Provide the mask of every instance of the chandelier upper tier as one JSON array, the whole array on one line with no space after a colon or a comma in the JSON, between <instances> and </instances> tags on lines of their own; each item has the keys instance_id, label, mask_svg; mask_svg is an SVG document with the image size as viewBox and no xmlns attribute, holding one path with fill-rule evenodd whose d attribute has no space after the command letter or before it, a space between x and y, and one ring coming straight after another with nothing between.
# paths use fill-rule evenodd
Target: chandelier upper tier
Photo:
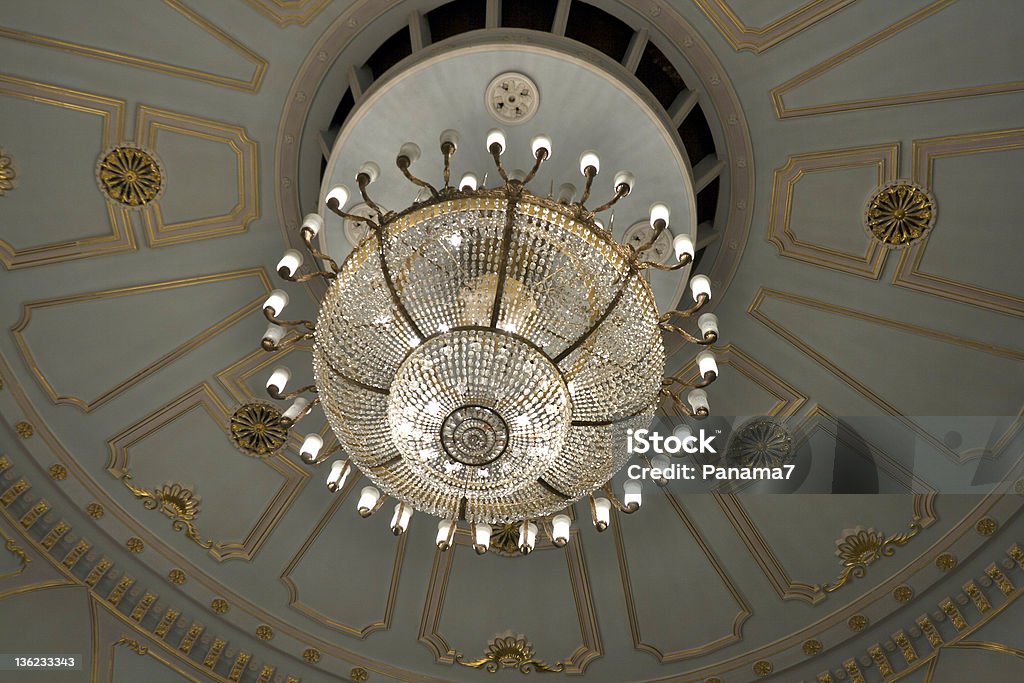
<instances>
[{"instance_id":1,"label":"chandelier upper tier","mask_svg":"<svg viewBox=\"0 0 1024 683\"><path fill-rule=\"evenodd\" d=\"M350 192L341 185L329 191L325 208L344 218L368 225L367 234L340 265L314 244L325 222L319 213L306 215L300 233L315 265L303 272L303 254L289 249L278 265L278 274L292 283L322 277L328 284L316 322L281 319L289 295L276 289L263 306L269 324L261 345L268 351L282 351L303 340L311 340L315 384L286 392L290 371L278 366L266 385L272 398L293 401L279 419L290 430L319 404L338 442L327 450L319 433L306 435L299 455L316 466L343 452L330 466L328 489L341 490L354 466L372 483L362 488L356 508L366 518L393 497L392 531L405 532L414 510L439 517L437 544L443 551L452 545L460 523L466 524L477 552L486 552L493 525L516 524L522 553L534 549L539 529L558 547L570 538L569 506L586 495L596 528L606 529L612 508L631 513L641 505L640 482L627 480L621 500L609 482L626 461L625 429L646 426L664 396L689 416L706 417L709 407L704 387L716 379L717 368L710 348L698 354L700 379L692 388L665 374L665 331L706 347L718 340L718 320L709 312L700 316L693 335L679 325L711 300L710 280L702 274L690 278L693 306L659 315L645 269L681 270L692 262L695 247L688 233L675 236L673 264L645 261L643 253L668 229L670 210L664 203L652 206L646 244L620 245L596 216L629 195L636 181L628 171L615 174L611 199L593 209L586 208L601 162L591 150L581 154L582 191L567 183L547 197L532 193L527 186L552 153L551 139L541 135L532 140L533 166L528 172L507 172L501 161L507 142L501 130L490 131L486 144L502 182L486 188L472 172L451 184L451 161L460 141L450 129L440 137L444 184L437 188L411 172L421 150L410 142L401 147L395 165L421 192L409 208L391 212L375 203L367 190L381 172L372 161L360 167L355 180L370 217L346 212Z\"/></svg>"}]
</instances>

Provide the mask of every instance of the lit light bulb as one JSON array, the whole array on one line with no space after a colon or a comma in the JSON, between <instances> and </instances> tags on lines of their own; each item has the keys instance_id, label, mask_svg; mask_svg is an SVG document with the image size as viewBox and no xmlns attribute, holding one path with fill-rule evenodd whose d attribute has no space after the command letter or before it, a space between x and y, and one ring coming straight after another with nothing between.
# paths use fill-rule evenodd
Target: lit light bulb
<instances>
[{"instance_id":1,"label":"lit light bulb","mask_svg":"<svg viewBox=\"0 0 1024 683\"><path fill-rule=\"evenodd\" d=\"M276 270L283 278L292 277L298 269L303 264L303 256L298 250L292 249L287 249L278 263Z\"/></svg>"},{"instance_id":2,"label":"lit light bulb","mask_svg":"<svg viewBox=\"0 0 1024 683\"><path fill-rule=\"evenodd\" d=\"M264 349L270 350L274 350L283 338L286 332L285 328L270 322L262 338L262 345Z\"/></svg>"},{"instance_id":3,"label":"lit light bulb","mask_svg":"<svg viewBox=\"0 0 1024 683\"><path fill-rule=\"evenodd\" d=\"M280 315L289 302L289 298L287 293L279 289L274 289L263 304L263 309L270 308L275 317Z\"/></svg>"},{"instance_id":4,"label":"lit light bulb","mask_svg":"<svg viewBox=\"0 0 1024 683\"><path fill-rule=\"evenodd\" d=\"M710 335L717 336L719 322L717 316L711 313L705 313L698 318L698 326L703 336L706 338Z\"/></svg>"},{"instance_id":5,"label":"lit light bulb","mask_svg":"<svg viewBox=\"0 0 1024 683\"><path fill-rule=\"evenodd\" d=\"M445 129L440 135L439 140L442 150L446 144L451 144L453 148L453 154L458 148L460 137L458 132L453 129Z\"/></svg>"},{"instance_id":6,"label":"lit light bulb","mask_svg":"<svg viewBox=\"0 0 1024 683\"><path fill-rule=\"evenodd\" d=\"M710 279L705 275L699 274L692 277L690 281L690 286L694 302L697 302L700 295L705 294L710 300L711 296L711 284Z\"/></svg>"},{"instance_id":7,"label":"lit light bulb","mask_svg":"<svg viewBox=\"0 0 1024 683\"><path fill-rule=\"evenodd\" d=\"M267 382L267 389L273 388L277 394L282 393L291 377L291 371L286 367L280 366L275 368Z\"/></svg>"},{"instance_id":8,"label":"lit light bulb","mask_svg":"<svg viewBox=\"0 0 1024 683\"><path fill-rule=\"evenodd\" d=\"M310 402L309 400L304 397L297 397L289 408L282 414L281 419L287 423L290 422L294 422L304 413Z\"/></svg>"},{"instance_id":9,"label":"lit light bulb","mask_svg":"<svg viewBox=\"0 0 1024 683\"><path fill-rule=\"evenodd\" d=\"M367 175L369 183L375 182L379 177L380 173L380 168L375 162L367 161L362 164L357 171L356 177L357 179L362 175Z\"/></svg>"},{"instance_id":10,"label":"lit light bulb","mask_svg":"<svg viewBox=\"0 0 1024 683\"><path fill-rule=\"evenodd\" d=\"M624 196L628 196L631 192L636 183L636 178L634 174L628 171L620 171L614 176L613 183L613 191L617 193L619 190L620 186L626 186L626 190Z\"/></svg>"},{"instance_id":11,"label":"lit light bulb","mask_svg":"<svg viewBox=\"0 0 1024 683\"><path fill-rule=\"evenodd\" d=\"M674 238L673 243L674 250L677 261L683 261L687 255L691 261L695 255L695 250L693 242L689 235L681 234Z\"/></svg>"},{"instance_id":12,"label":"lit light bulb","mask_svg":"<svg viewBox=\"0 0 1024 683\"><path fill-rule=\"evenodd\" d=\"M548 136L542 135L538 135L531 140L531 148L534 158L540 157L541 150L545 154L544 159L551 159L552 141Z\"/></svg>"},{"instance_id":13,"label":"lit light bulb","mask_svg":"<svg viewBox=\"0 0 1024 683\"><path fill-rule=\"evenodd\" d=\"M398 503L395 507L393 516L391 522L391 529L396 536L400 535L406 531L410 520L413 514L413 508L405 503Z\"/></svg>"},{"instance_id":14,"label":"lit light bulb","mask_svg":"<svg viewBox=\"0 0 1024 683\"><path fill-rule=\"evenodd\" d=\"M696 359L698 364L700 375L705 377L710 373L717 375L718 371L717 363L714 354L711 350L705 350L698 354Z\"/></svg>"},{"instance_id":15,"label":"lit light bulb","mask_svg":"<svg viewBox=\"0 0 1024 683\"><path fill-rule=\"evenodd\" d=\"M456 523L451 520L441 520L438 524L438 530L436 538L436 546L442 551L447 551L450 547L451 542L450 539L453 538L453 533Z\"/></svg>"},{"instance_id":16,"label":"lit light bulb","mask_svg":"<svg viewBox=\"0 0 1024 683\"><path fill-rule=\"evenodd\" d=\"M695 389L688 393L687 400L694 413L709 412L709 407L707 393L701 389Z\"/></svg>"},{"instance_id":17,"label":"lit light bulb","mask_svg":"<svg viewBox=\"0 0 1024 683\"><path fill-rule=\"evenodd\" d=\"M351 470L346 460L343 459L334 461L327 479L327 487L332 492L336 492L343 487Z\"/></svg>"},{"instance_id":18,"label":"lit light bulb","mask_svg":"<svg viewBox=\"0 0 1024 683\"><path fill-rule=\"evenodd\" d=\"M338 204L337 208L340 210L344 208L348 201L349 197L349 192L346 187L339 185L331 189L328 193L325 200L328 204L333 200L337 200Z\"/></svg>"},{"instance_id":19,"label":"lit light bulb","mask_svg":"<svg viewBox=\"0 0 1024 683\"><path fill-rule=\"evenodd\" d=\"M421 151L419 146L412 142L406 142L401 147L398 154L398 159L406 158L410 164L414 163L421 157Z\"/></svg>"},{"instance_id":20,"label":"lit light bulb","mask_svg":"<svg viewBox=\"0 0 1024 683\"><path fill-rule=\"evenodd\" d=\"M474 173L466 172L459 181L459 188L463 190L469 189L470 190L476 190L479 182L478 178Z\"/></svg>"},{"instance_id":21,"label":"lit light bulb","mask_svg":"<svg viewBox=\"0 0 1024 683\"><path fill-rule=\"evenodd\" d=\"M524 521L520 527L520 532L519 549L524 554L529 554L535 546L537 533L537 526L532 522Z\"/></svg>"},{"instance_id":22,"label":"lit light bulb","mask_svg":"<svg viewBox=\"0 0 1024 683\"><path fill-rule=\"evenodd\" d=\"M474 543L474 549L478 554L482 554L486 552L488 548L492 532L491 526L486 523L474 523L473 527Z\"/></svg>"},{"instance_id":23,"label":"lit light bulb","mask_svg":"<svg viewBox=\"0 0 1024 683\"><path fill-rule=\"evenodd\" d=\"M587 175L587 169L593 166L595 175L599 172L600 164L600 160L596 152L592 150L587 150L581 154L580 159L579 166L581 174L585 176Z\"/></svg>"},{"instance_id":24,"label":"lit light bulb","mask_svg":"<svg viewBox=\"0 0 1024 683\"><path fill-rule=\"evenodd\" d=\"M493 145L497 144L500 148L498 154L503 154L506 148L506 141L505 134L499 129L493 129L488 132L486 139L486 147L489 152Z\"/></svg>"},{"instance_id":25,"label":"lit light bulb","mask_svg":"<svg viewBox=\"0 0 1024 683\"><path fill-rule=\"evenodd\" d=\"M300 456L305 462L309 463L315 460L323 446L323 439L319 434L313 433L309 433L305 438L300 448ZM329 478L328 483L331 483Z\"/></svg>"},{"instance_id":26,"label":"lit light bulb","mask_svg":"<svg viewBox=\"0 0 1024 683\"><path fill-rule=\"evenodd\" d=\"M560 514L552 517L552 536L554 544L560 547L565 545L570 540L571 524L571 519L568 515Z\"/></svg>"},{"instance_id":27,"label":"lit light bulb","mask_svg":"<svg viewBox=\"0 0 1024 683\"><path fill-rule=\"evenodd\" d=\"M606 498L600 497L594 499L593 519L594 524L598 531L604 531L610 523L611 502Z\"/></svg>"},{"instance_id":28,"label":"lit light bulb","mask_svg":"<svg viewBox=\"0 0 1024 683\"><path fill-rule=\"evenodd\" d=\"M668 206L662 203L656 203L651 205L649 214L651 227L656 227L656 223L660 220L665 222L666 227L668 226L670 214L670 210Z\"/></svg>"},{"instance_id":29,"label":"lit light bulb","mask_svg":"<svg viewBox=\"0 0 1024 683\"><path fill-rule=\"evenodd\" d=\"M374 486L366 486L361 491L357 504L357 510L361 516L366 517L372 514L373 508L380 498L380 493Z\"/></svg>"},{"instance_id":30,"label":"lit light bulb","mask_svg":"<svg viewBox=\"0 0 1024 683\"><path fill-rule=\"evenodd\" d=\"M623 503L628 506L634 503L639 507L642 505L642 486L640 481L631 479L624 482L623 487L624 494Z\"/></svg>"},{"instance_id":31,"label":"lit light bulb","mask_svg":"<svg viewBox=\"0 0 1024 683\"><path fill-rule=\"evenodd\" d=\"M303 231L307 230L311 232L313 237L315 237L323 227L324 223L323 217L315 213L310 213L305 216L303 220L302 227ZM333 192L339 190L344 191L344 188L335 188Z\"/></svg>"}]
</instances>

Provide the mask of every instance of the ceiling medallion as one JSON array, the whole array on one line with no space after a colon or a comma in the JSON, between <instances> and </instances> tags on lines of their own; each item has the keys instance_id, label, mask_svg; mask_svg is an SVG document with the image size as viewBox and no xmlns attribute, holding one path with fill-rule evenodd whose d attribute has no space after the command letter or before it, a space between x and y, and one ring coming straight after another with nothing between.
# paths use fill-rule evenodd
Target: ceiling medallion
<instances>
[{"instance_id":1,"label":"ceiling medallion","mask_svg":"<svg viewBox=\"0 0 1024 683\"><path fill-rule=\"evenodd\" d=\"M874 194L868 202L865 215L865 228L873 238L887 247L896 248L905 247L923 238L934 226L936 215L936 205L934 197L923 187L906 181L897 181L883 187Z\"/></svg>"},{"instance_id":2,"label":"ceiling medallion","mask_svg":"<svg viewBox=\"0 0 1024 683\"><path fill-rule=\"evenodd\" d=\"M732 437L727 448L727 458L742 467L779 467L789 463L794 457L792 436L780 423L768 418L756 418L743 425Z\"/></svg>"},{"instance_id":3,"label":"ceiling medallion","mask_svg":"<svg viewBox=\"0 0 1024 683\"><path fill-rule=\"evenodd\" d=\"M11 157L5 154L0 149L0 196L4 196L9 191L13 189L16 175Z\"/></svg>"},{"instance_id":4,"label":"ceiling medallion","mask_svg":"<svg viewBox=\"0 0 1024 683\"><path fill-rule=\"evenodd\" d=\"M287 440L288 428L282 421L282 412L274 405L260 400L239 405L230 418L230 436L233 443L243 452L251 456L265 457L274 453L281 449Z\"/></svg>"},{"instance_id":5,"label":"ceiling medallion","mask_svg":"<svg viewBox=\"0 0 1024 683\"><path fill-rule=\"evenodd\" d=\"M669 263L673 255L672 243L674 237L667 231L662 231L656 240L642 252L641 256L646 259L662 263ZM623 242L636 248L647 243L652 233L652 229L648 221L640 221L627 228L623 237Z\"/></svg>"},{"instance_id":6,"label":"ceiling medallion","mask_svg":"<svg viewBox=\"0 0 1024 683\"><path fill-rule=\"evenodd\" d=\"M165 176L160 163L154 153L134 144L127 143L108 149L97 163L96 173L97 181L101 190L108 198L125 206L134 208L143 206L154 200L162 192Z\"/></svg>"},{"instance_id":7,"label":"ceiling medallion","mask_svg":"<svg viewBox=\"0 0 1024 683\"><path fill-rule=\"evenodd\" d=\"M535 83L527 76L518 72L506 72L495 77L485 89L485 103L488 111L499 123L508 124L517 124L526 122L535 114L539 105L539 92Z\"/></svg>"},{"instance_id":8,"label":"ceiling medallion","mask_svg":"<svg viewBox=\"0 0 1024 683\"><path fill-rule=\"evenodd\" d=\"M564 664L560 663L550 667L545 662L535 659L534 648L524 636L499 636L492 641L483 657L470 661L463 661L463 654L456 654L455 662L464 666L472 668L483 669L490 673L497 673L500 669L515 668L525 675L534 671L539 673L548 672L561 672L564 668Z\"/></svg>"},{"instance_id":9,"label":"ceiling medallion","mask_svg":"<svg viewBox=\"0 0 1024 683\"><path fill-rule=\"evenodd\" d=\"M586 183L578 201L537 196L526 188L551 153L551 139L540 135L532 140L533 167L521 175L507 173L502 162L507 140L499 129L487 134L487 147L502 182L485 188L471 172L452 185L450 162L458 146L458 134L450 129L440 135L444 184L439 189L410 172L421 151L412 142L401 146L395 165L425 198L394 212L377 205L367 192L381 170L369 161L357 173L358 191L373 217L354 216L344 210L350 192L341 186L327 192L327 209L343 218L364 220L370 230L341 265L313 245L324 224L321 214L306 215L300 232L315 265L301 275L302 253L289 249L278 264L278 275L293 283L320 277L328 283L316 321L281 319L289 295L274 289L262 308L269 323L261 344L266 351L282 351L303 340L312 340L315 384L286 392L291 371L275 367L266 385L270 397L293 403L276 417L280 440L316 406L321 406L339 443L327 449L320 433L307 434L299 453L305 463L318 466L343 448L349 458L333 461L326 482L331 492L340 490L354 466L372 482L358 495L358 514L369 518L390 496L396 500L389 527L397 535L405 531L415 510L438 517L437 547L449 550L460 522L469 527L477 553L486 552L494 537L528 555L542 532L557 547L570 539L571 503L587 496L597 530L607 529L612 508L630 514L641 507L640 482L628 482L621 500L608 483L629 455L613 441L628 428L646 426L663 397L692 418L710 414L705 388L718 377L714 354L705 348L697 357L701 377L692 386L664 375L664 331L704 348L718 340L718 318L701 314L695 335L680 326L711 300L710 281L704 274L690 277L693 306L660 315L644 270L680 271L693 262L694 246L688 233L674 237L672 264L644 260L642 254L668 230L669 206L653 204L645 243L620 245L595 217L629 195L636 180L628 171L614 175L612 198L592 210L586 206L601 163L595 152L584 152L578 165ZM241 421L250 437L263 416ZM518 537L500 530L508 524L518 528Z\"/></svg>"}]
</instances>

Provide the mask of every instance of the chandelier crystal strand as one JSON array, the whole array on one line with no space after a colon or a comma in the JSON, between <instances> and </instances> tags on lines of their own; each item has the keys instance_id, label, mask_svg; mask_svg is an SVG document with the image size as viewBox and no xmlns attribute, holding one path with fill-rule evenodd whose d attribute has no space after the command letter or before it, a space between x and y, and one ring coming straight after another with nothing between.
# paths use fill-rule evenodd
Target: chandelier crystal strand
<instances>
[{"instance_id":1,"label":"chandelier crystal strand","mask_svg":"<svg viewBox=\"0 0 1024 683\"><path fill-rule=\"evenodd\" d=\"M617 243L596 216L630 195L636 176L625 170L613 175L613 196L595 209L586 208L602 163L594 150L580 155L581 193L570 182L560 186L556 196L540 197L526 187L552 153L552 139L539 134L530 141L534 162L528 171L507 172L501 160L508 146L504 133L494 128L485 141L502 183L489 189L471 172L451 185L451 161L459 146L458 132L446 129L440 137L444 185L438 189L412 172L422 150L412 142L400 146L395 165L425 198L395 213L374 202L367 189L381 174L375 162L365 162L355 176L359 194L374 215L370 219L344 211L352 195L341 185L326 193L327 209L345 219L367 224L367 234L340 265L313 245L325 222L318 213L305 216L300 233L312 260L289 248L276 266L279 276L294 283L321 276L328 285L315 321L281 319L289 300L284 290L273 290L262 308L269 324L260 346L273 353L312 338L314 384L285 392L292 373L276 367L266 385L271 398L293 402L282 414L282 423L291 428L319 404L338 443L325 450L323 436L312 432L303 439L299 458L316 467L343 450L347 458L334 459L326 481L330 492L340 491L355 468L368 480L355 503L360 516L369 517L391 498L395 504L389 526L396 535L406 532L415 510L440 518L435 545L444 552L452 547L463 524L476 553L486 553L493 529L515 528L523 555L535 549L540 531L557 548L570 542L572 503L586 496L598 532L609 527L612 510L633 514L643 502L640 481L626 481L620 501L610 482L629 456L619 435L647 425L663 398L685 415L700 418L710 413L705 387L717 378L718 368L710 346L718 340L718 318L704 313L692 334L681 326L711 300L710 280L701 274L690 278L694 306L660 315L643 269L678 270L692 263L695 248L688 233L674 238L675 264L648 263L639 256L667 230L671 212L667 204L652 205L648 240L634 248ZM700 378L692 387L676 376L665 377L664 332L706 348L696 357Z\"/></svg>"}]
</instances>

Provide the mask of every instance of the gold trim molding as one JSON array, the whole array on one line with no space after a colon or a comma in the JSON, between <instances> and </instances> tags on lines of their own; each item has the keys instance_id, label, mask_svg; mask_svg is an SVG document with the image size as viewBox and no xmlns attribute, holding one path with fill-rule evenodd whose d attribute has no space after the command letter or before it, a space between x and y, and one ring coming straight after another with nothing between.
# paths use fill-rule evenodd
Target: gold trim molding
<instances>
[{"instance_id":1,"label":"gold trim molding","mask_svg":"<svg viewBox=\"0 0 1024 683\"><path fill-rule=\"evenodd\" d=\"M253 72L248 80L244 80L162 62L110 50L101 49L77 43L8 28L0 27L0 37L6 38L34 45L51 48L76 55L186 78L200 82L254 93L259 90L264 75L269 65L267 61L179 0L162 0L168 6L254 66Z\"/></svg>"},{"instance_id":2,"label":"gold trim molding","mask_svg":"<svg viewBox=\"0 0 1024 683\"><path fill-rule=\"evenodd\" d=\"M109 454L106 468L109 473L120 480L137 497L143 499L145 507L152 510L159 510L172 519L172 527L205 549L219 562L231 559L251 560L269 537L292 504L308 477L308 472L280 453L264 459L238 458L243 467L255 462L269 467L282 477L283 482L242 541L218 541L202 540L192 523L196 513L189 519L188 510L170 504L162 492L134 486L126 481L132 479L130 464L130 452L133 447L192 411L200 408L227 436L229 412L207 383L203 383L116 436L108 442Z\"/></svg>"},{"instance_id":3,"label":"gold trim molding","mask_svg":"<svg viewBox=\"0 0 1024 683\"><path fill-rule=\"evenodd\" d=\"M564 551L568 570L566 578L572 590L582 642L570 656L559 661L565 674L583 674L590 663L604 654L591 592L589 579L577 529L572 529L570 542L563 548L558 550L549 542L538 541L535 552ZM456 555L470 554L473 541L468 531L461 529L455 533L452 546L446 553L436 549L430 575L427 597L419 629L419 641L431 649L437 663L454 664L460 655L437 630L441 619L448 591L448 582Z\"/></svg>"},{"instance_id":4,"label":"gold trim molding","mask_svg":"<svg viewBox=\"0 0 1024 683\"><path fill-rule=\"evenodd\" d=\"M140 104L137 108L136 136L138 144L155 151L159 150L159 132L195 137L208 143L226 145L236 157L235 165L237 201L232 210L226 214L170 223L165 222L160 199L143 207L142 216L148 242L151 248L246 232L249 224L259 216L257 144L248 137L243 127L164 110ZM161 201L166 202L170 196L165 192ZM173 195L173 185L166 191Z\"/></svg>"},{"instance_id":5,"label":"gold trim molding","mask_svg":"<svg viewBox=\"0 0 1024 683\"><path fill-rule=\"evenodd\" d=\"M11 270L125 251L135 251L136 245L127 209L107 203L109 233L95 236L21 248L17 248L0 238L0 261L6 269ZM60 108L100 117L102 126L102 138L98 146L105 149L119 143L123 135L126 105L124 101L0 74L0 94ZM0 38L7 29L0 28Z\"/></svg>"},{"instance_id":6,"label":"gold trim molding","mask_svg":"<svg viewBox=\"0 0 1024 683\"><path fill-rule=\"evenodd\" d=\"M244 0L251 6L279 26L284 27L291 25L305 26L327 6L330 0Z\"/></svg>"},{"instance_id":7,"label":"gold trim molding","mask_svg":"<svg viewBox=\"0 0 1024 683\"><path fill-rule=\"evenodd\" d=\"M715 349L715 355L718 363L738 372L778 401L769 409L762 414L775 417L788 417L796 414L807 401L807 397L794 387L734 344L730 343ZM698 378L698 370L695 357L678 370L674 375L688 384L693 384Z\"/></svg>"},{"instance_id":8,"label":"gold trim molding","mask_svg":"<svg viewBox=\"0 0 1024 683\"><path fill-rule=\"evenodd\" d=\"M799 181L808 174L874 166L877 170L876 186L864 187L858 196L858 203L876 189L895 180L898 173L900 146L898 142L877 145L792 155L788 157L786 164L774 171L769 213L768 238L777 248L780 255L826 268L876 280L880 275L887 256L887 249L864 234L859 215L849 217L850 234L864 235L865 250L863 254L855 254L800 239L791 229L794 190Z\"/></svg>"},{"instance_id":9,"label":"gold trim molding","mask_svg":"<svg viewBox=\"0 0 1024 683\"><path fill-rule=\"evenodd\" d=\"M735 51L748 51L758 54L792 37L796 34L839 11L857 0L812 0L796 7L785 15L764 26L757 27L748 25L741 19L726 0L693 0Z\"/></svg>"},{"instance_id":10,"label":"gold trim molding","mask_svg":"<svg viewBox=\"0 0 1024 683\"><path fill-rule=\"evenodd\" d=\"M89 412L120 395L136 384L165 367L255 311L259 310L263 298L272 288L265 269L258 267L237 271L141 285L27 302L22 305L22 316L11 329L20 355L44 391L55 404L68 404L76 406L84 412ZM62 394L45 375L36 362L25 334L31 324L33 312L37 310L73 305L77 303L138 295L243 278L257 278L263 290L259 297L231 313L214 325L186 341L159 359L92 399L84 399L70 393Z\"/></svg>"},{"instance_id":11,"label":"gold trim molding","mask_svg":"<svg viewBox=\"0 0 1024 683\"><path fill-rule=\"evenodd\" d=\"M1018 92L1024 89L1024 81L1018 81L981 86L961 87L913 93L904 95L861 99L798 107L788 107L783 100L786 94L872 48L902 31L932 16L953 4L957 0L937 0L927 6L788 80L770 91L777 119L842 112L880 107Z\"/></svg>"},{"instance_id":12,"label":"gold trim molding","mask_svg":"<svg viewBox=\"0 0 1024 683\"><path fill-rule=\"evenodd\" d=\"M330 618L321 612L301 601L299 587L291 577L292 573L302 561L306 553L318 540L337 512L348 499L350 493L361 478L357 476L351 478L342 491L334 494L334 501L288 564L280 576L280 581L288 588L288 606L323 626L362 639L379 630L386 630L390 628L405 552L407 533L397 537L393 564L384 607L384 613L380 618L362 627L345 624Z\"/></svg>"},{"instance_id":13,"label":"gold trim molding","mask_svg":"<svg viewBox=\"0 0 1024 683\"><path fill-rule=\"evenodd\" d=\"M1024 315L1024 298L1007 292L998 291L924 271L922 266L929 240L925 239L901 254L892 283L899 286L1015 316ZM915 182L929 189L933 186L936 160L946 158L1012 150L1024 148L1024 128L1011 129L914 140L912 148L913 167L912 176Z\"/></svg>"},{"instance_id":14,"label":"gold trim molding","mask_svg":"<svg viewBox=\"0 0 1024 683\"><path fill-rule=\"evenodd\" d=\"M612 515L612 528L615 547L626 604L626 608L634 649L652 654L662 663L666 663L703 656L721 649L741 640L743 624L754 613L696 525L674 495L666 490L665 497L683 525L696 543L732 598L737 609L730 632L698 646L682 650L666 651L651 643L644 640L634 597L634 591L629 571L629 554L626 550L621 527L621 515Z\"/></svg>"}]
</instances>

